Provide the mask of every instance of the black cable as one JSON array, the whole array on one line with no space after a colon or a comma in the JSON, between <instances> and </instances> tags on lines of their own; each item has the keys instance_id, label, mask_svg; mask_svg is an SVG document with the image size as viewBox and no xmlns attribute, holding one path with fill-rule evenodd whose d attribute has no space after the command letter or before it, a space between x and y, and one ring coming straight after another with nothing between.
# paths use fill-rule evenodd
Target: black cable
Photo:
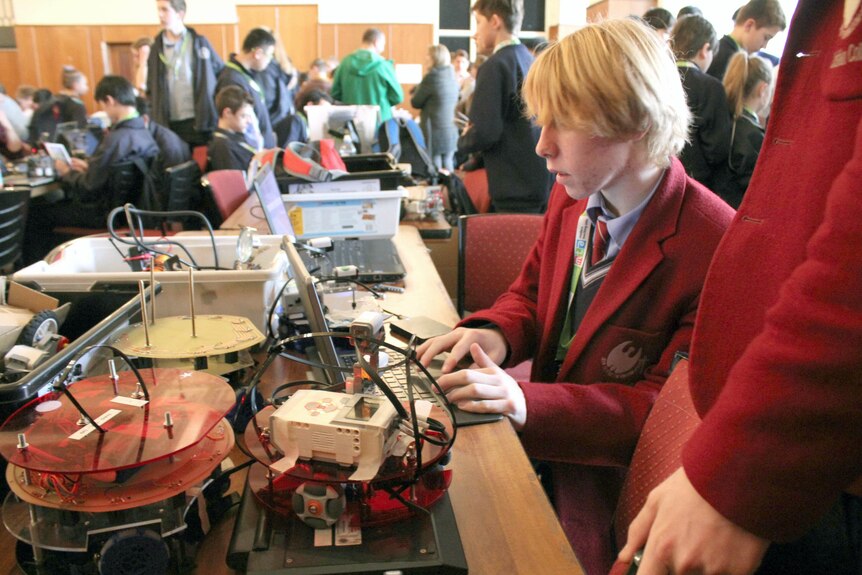
<instances>
[{"instance_id":1,"label":"black cable","mask_svg":"<svg viewBox=\"0 0 862 575\"><path fill-rule=\"evenodd\" d=\"M272 319L277 305L289 284L295 280L291 278L284 282L276 297L275 297L267 315L267 335L276 341L277 336L272 329Z\"/></svg>"}]
</instances>

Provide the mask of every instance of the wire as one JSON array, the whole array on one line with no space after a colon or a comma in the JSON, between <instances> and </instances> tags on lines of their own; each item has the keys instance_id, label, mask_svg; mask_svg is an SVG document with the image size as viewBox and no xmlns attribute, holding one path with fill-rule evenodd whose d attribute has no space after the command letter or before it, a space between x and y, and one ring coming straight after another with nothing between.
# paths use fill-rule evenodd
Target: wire
<instances>
[{"instance_id":1,"label":"wire","mask_svg":"<svg viewBox=\"0 0 862 575\"><path fill-rule=\"evenodd\" d=\"M288 285L295 281L292 277L284 283L274 299L272 304L266 317L267 319L267 335L274 340L277 340L277 335L273 332L272 325L272 320L276 307Z\"/></svg>"}]
</instances>

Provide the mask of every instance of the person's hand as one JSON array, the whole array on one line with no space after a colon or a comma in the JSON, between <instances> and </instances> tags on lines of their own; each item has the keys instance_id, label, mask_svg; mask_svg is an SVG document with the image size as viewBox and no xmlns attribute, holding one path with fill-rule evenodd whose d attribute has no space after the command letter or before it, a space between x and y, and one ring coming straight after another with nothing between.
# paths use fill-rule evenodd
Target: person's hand
<instances>
[{"instance_id":1,"label":"person's hand","mask_svg":"<svg viewBox=\"0 0 862 575\"><path fill-rule=\"evenodd\" d=\"M55 172L59 177L63 177L70 172L72 168L69 164L64 161L58 160L54 160L54 168Z\"/></svg>"},{"instance_id":2,"label":"person's hand","mask_svg":"<svg viewBox=\"0 0 862 575\"><path fill-rule=\"evenodd\" d=\"M475 362L476 367L441 376L437 381L451 403L466 411L485 413L500 413L508 417L516 431L520 431L524 426L527 414L524 394L516 381L501 368L487 355L479 344L473 343L470 347L470 352Z\"/></svg>"},{"instance_id":3,"label":"person's hand","mask_svg":"<svg viewBox=\"0 0 862 575\"><path fill-rule=\"evenodd\" d=\"M630 564L637 550L644 548L644 552L637 575L649 575L719 573L730 575L742 575L752 573L759 565L770 542L740 528L720 514L694 489L683 469L679 469L651 492L644 507L630 525L627 543L618 556L620 561Z\"/></svg>"},{"instance_id":4,"label":"person's hand","mask_svg":"<svg viewBox=\"0 0 862 575\"><path fill-rule=\"evenodd\" d=\"M78 171L86 171L88 168L88 161L79 158L73 157L71 159L71 169Z\"/></svg>"},{"instance_id":5,"label":"person's hand","mask_svg":"<svg viewBox=\"0 0 862 575\"><path fill-rule=\"evenodd\" d=\"M416 354L422 364L427 367L437 355L446 351L450 351L449 356L444 360L441 370L444 374L449 373L469 354L471 344L478 343L495 364L503 363L508 351L508 347L505 339L499 329L478 329L459 327L444 335L429 339L417 348Z\"/></svg>"}]
</instances>

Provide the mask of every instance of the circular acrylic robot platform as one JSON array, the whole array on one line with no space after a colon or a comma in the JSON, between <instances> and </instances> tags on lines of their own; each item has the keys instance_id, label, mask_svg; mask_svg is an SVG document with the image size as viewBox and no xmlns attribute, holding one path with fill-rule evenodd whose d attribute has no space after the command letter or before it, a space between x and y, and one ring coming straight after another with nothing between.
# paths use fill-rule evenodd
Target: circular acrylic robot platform
<instances>
[{"instance_id":1,"label":"circular acrylic robot platform","mask_svg":"<svg viewBox=\"0 0 862 575\"><path fill-rule=\"evenodd\" d=\"M249 319L237 316L219 315L195 315L195 335L193 335L191 316L176 316L157 319L155 323L148 326L149 338L149 345L147 345L146 333L142 324L134 324L118 336L112 344L125 353L138 357L176 359L211 356L236 352L246 349L264 341L265 337Z\"/></svg>"},{"instance_id":2,"label":"circular acrylic robot platform","mask_svg":"<svg viewBox=\"0 0 862 575\"><path fill-rule=\"evenodd\" d=\"M6 478L11 490L24 502L44 507L91 513L125 510L162 501L203 482L229 453L234 444L234 434L229 424L222 419L201 441L189 448L173 455L132 470L128 473L109 472L76 476L78 480L72 484L69 477L26 470L12 465L7 467Z\"/></svg>"},{"instance_id":3,"label":"circular acrylic robot platform","mask_svg":"<svg viewBox=\"0 0 862 575\"><path fill-rule=\"evenodd\" d=\"M136 391L137 379L132 371L119 373L118 394L114 394L113 383L108 375L85 379L68 387L74 397L105 431L101 433L89 424L84 425L79 412L66 395L54 391L29 403L12 415L0 428L0 454L15 466L35 471L66 474L111 472L139 466L176 454L196 444L217 425L235 403L235 393L223 378L205 373L174 369L145 369L140 372L150 395L148 403L130 396ZM172 426L165 427L165 412L170 412ZM19 448L22 433L27 447Z\"/></svg>"}]
</instances>

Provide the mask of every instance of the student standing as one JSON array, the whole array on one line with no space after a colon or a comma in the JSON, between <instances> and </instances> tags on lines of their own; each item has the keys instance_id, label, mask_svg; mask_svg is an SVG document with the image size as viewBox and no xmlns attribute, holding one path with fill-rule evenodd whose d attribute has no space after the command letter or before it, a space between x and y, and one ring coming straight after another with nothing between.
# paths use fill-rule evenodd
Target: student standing
<instances>
[{"instance_id":1,"label":"student standing","mask_svg":"<svg viewBox=\"0 0 862 575\"><path fill-rule=\"evenodd\" d=\"M730 33L721 38L716 56L707 70L708 74L722 81L731 57L738 51L743 51L752 54L764 49L770 40L777 34L786 28L786 18L778 0L751 0L737 12L733 29Z\"/></svg>"},{"instance_id":2,"label":"student standing","mask_svg":"<svg viewBox=\"0 0 862 575\"><path fill-rule=\"evenodd\" d=\"M458 83L451 63L449 49L444 45L431 45L428 50L428 58L429 70L411 96L411 105L421 111L421 126L429 153L438 169L443 168L450 172L454 171L454 154L457 146L458 132L455 122L455 110L458 100Z\"/></svg>"},{"instance_id":3,"label":"student standing","mask_svg":"<svg viewBox=\"0 0 862 575\"><path fill-rule=\"evenodd\" d=\"M717 35L711 23L701 16L691 15L678 20L672 30L671 41L677 67L686 93L687 101L693 117L689 140L679 157L690 176L712 189L714 176L727 163L732 127L731 117L724 88L720 81L704 72L709 67L718 46Z\"/></svg>"},{"instance_id":4,"label":"student standing","mask_svg":"<svg viewBox=\"0 0 862 575\"><path fill-rule=\"evenodd\" d=\"M452 402L468 411L505 413L519 434L529 456L548 464L549 494L576 554L588 574L605 574L612 561L611 522L625 471L646 416L667 376L675 352L688 349L701 289L711 257L734 213L723 201L686 175L676 156L684 142L690 116L676 70L662 42L648 26L628 18L586 26L543 52L525 80L524 94L528 109L542 127L536 151L556 177L542 231L518 278L490 309L473 314L449 334L431 340L416 350L425 365L440 352L451 351L442 368L449 373L460 359L470 355L476 366L439 377L438 381ZM497 365L514 365L533 358L531 381L516 382Z\"/></svg>"},{"instance_id":5,"label":"student standing","mask_svg":"<svg viewBox=\"0 0 862 575\"><path fill-rule=\"evenodd\" d=\"M523 0L477 0L472 8L477 24L476 39L479 52L493 55L479 68L469 113L469 123L458 140L458 152L463 155L481 152L487 170L488 188L493 211L542 213L546 207L551 178L542 160L534 152L540 131L524 114L520 91L525 78L534 58L517 37L523 17Z\"/></svg>"},{"instance_id":6,"label":"student standing","mask_svg":"<svg viewBox=\"0 0 862 575\"><path fill-rule=\"evenodd\" d=\"M273 59L276 42L275 37L269 32L262 28L255 28L250 31L244 40L241 54L231 54L229 61L218 77L216 88L216 94L226 86L233 85L239 86L251 96L254 102L254 111L257 121L257 131L262 139L259 143L266 148L273 148L276 144L275 138L270 121L269 113L262 84L262 73L269 65Z\"/></svg>"},{"instance_id":7,"label":"student standing","mask_svg":"<svg viewBox=\"0 0 862 575\"><path fill-rule=\"evenodd\" d=\"M800 0L782 59L774 105L760 159L739 211L714 258L703 291L692 342L689 382L693 403L703 421L682 450L682 466L650 494L643 510L631 525L622 558L630 561L636 550L645 549L637 575L694 574L859 575L860 565L862 402L862 207L859 197L862 174L862 59L853 57L862 43L862 1Z\"/></svg>"},{"instance_id":8,"label":"student standing","mask_svg":"<svg viewBox=\"0 0 862 575\"><path fill-rule=\"evenodd\" d=\"M764 129L760 122L760 115L770 107L773 87L773 66L767 59L741 52L737 52L732 58L723 82L734 121L731 132L729 157L727 162L717 171L712 189L734 208L738 208L746 191L755 167L764 139Z\"/></svg>"},{"instance_id":9,"label":"student standing","mask_svg":"<svg viewBox=\"0 0 862 575\"><path fill-rule=\"evenodd\" d=\"M217 76L225 65L207 39L182 23L187 9L185 0L157 0L159 20L164 29L155 38L148 60L147 91L153 119L176 133L192 147L206 144L216 126L218 117L216 113L213 99Z\"/></svg>"},{"instance_id":10,"label":"student standing","mask_svg":"<svg viewBox=\"0 0 862 575\"><path fill-rule=\"evenodd\" d=\"M374 28L365 31L362 38L362 47L345 57L336 69L331 90L331 94L333 98L346 104L378 105L380 109L380 118L383 123L392 117L392 107L403 101L403 91L395 75L393 63L381 56L385 48L386 38L383 32Z\"/></svg>"}]
</instances>

